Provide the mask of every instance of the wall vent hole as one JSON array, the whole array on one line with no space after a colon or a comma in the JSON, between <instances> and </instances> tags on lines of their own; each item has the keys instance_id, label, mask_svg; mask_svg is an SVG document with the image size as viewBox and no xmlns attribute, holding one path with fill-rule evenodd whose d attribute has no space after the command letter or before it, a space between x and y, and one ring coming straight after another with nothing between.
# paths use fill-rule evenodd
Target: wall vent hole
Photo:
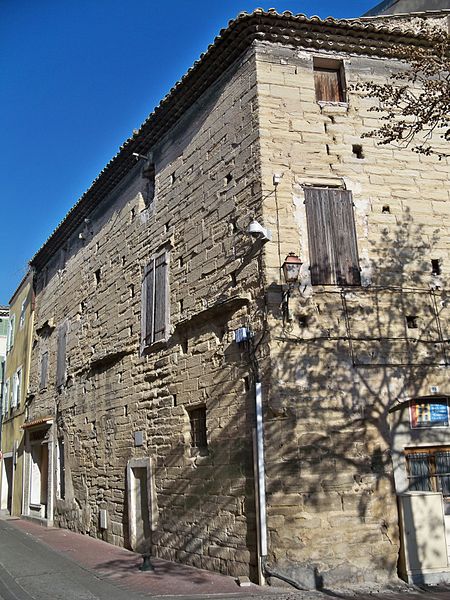
<instances>
[{"instance_id":1,"label":"wall vent hole","mask_svg":"<svg viewBox=\"0 0 450 600\"><path fill-rule=\"evenodd\" d=\"M431 259L432 273L433 275L437 275L436 276L441 274L441 269L440 260L438 259Z\"/></svg>"},{"instance_id":2,"label":"wall vent hole","mask_svg":"<svg viewBox=\"0 0 450 600\"><path fill-rule=\"evenodd\" d=\"M417 329L418 327L418 317L414 315L408 315L410 316L406 316L406 320L407 328L410 329Z\"/></svg>"},{"instance_id":3,"label":"wall vent hole","mask_svg":"<svg viewBox=\"0 0 450 600\"><path fill-rule=\"evenodd\" d=\"M357 144L353 144L352 147L352 151L356 158L359 159L364 159L365 157L363 151L362 145Z\"/></svg>"}]
</instances>

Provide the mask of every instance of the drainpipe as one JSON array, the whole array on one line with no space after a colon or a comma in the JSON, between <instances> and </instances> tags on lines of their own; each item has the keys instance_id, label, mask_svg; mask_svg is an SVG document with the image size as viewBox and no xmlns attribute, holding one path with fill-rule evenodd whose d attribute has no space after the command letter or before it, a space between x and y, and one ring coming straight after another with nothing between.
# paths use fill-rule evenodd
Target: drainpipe
<instances>
[{"instance_id":1,"label":"drainpipe","mask_svg":"<svg viewBox=\"0 0 450 600\"><path fill-rule=\"evenodd\" d=\"M265 585L264 569L264 565L267 558L267 529L266 506L265 474L263 416L262 407L262 383L256 380L255 385L255 403L256 425L253 436L254 454L255 490L257 514L257 534L258 550L257 554L258 560L258 575L259 585Z\"/></svg>"}]
</instances>

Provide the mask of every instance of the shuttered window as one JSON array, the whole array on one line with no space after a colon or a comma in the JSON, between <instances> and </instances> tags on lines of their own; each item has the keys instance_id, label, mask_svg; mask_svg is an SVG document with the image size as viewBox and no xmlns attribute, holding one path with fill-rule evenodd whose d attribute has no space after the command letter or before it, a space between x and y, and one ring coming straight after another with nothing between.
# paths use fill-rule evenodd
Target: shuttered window
<instances>
[{"instance_id":1,"label":"shuttered window","mask_svg":"<svg viewBox=\"0 0 450 600\"><path fill-rule=\"evenodd\" d=\"M48 362L48 353L47 351L42 353L41 358L40 380L40 390L46 389L47 385Z\"/></svg>"},{"instance_id":2,"label":"shuttered window","mask_svg":"<svg viewBox=\"0 0 450 600\"><path fill-rule=\"evenodd\" d=\"M56 380L56 384L58 388L62 387L65 383L66 379L66 347L67 337L68 323L66 322L61 324L58 330L57 351L57 365Z\"/></svg>"},{"instance_id":3,"label":"shuttered window","mask_svg":"<svg viewBox=\"0 0 450 600\"><path fill-rule=\"evenodd\" d=\"M169 321L168 267L169 257L168 252L164 252L151 259L145 268L142 289L141 332L141 352L150 345L159 341L164 340L168 337Z\"/></svg>"},{"instance_id":4,"label":"shuttered window","mask_svg":"<svg viewBox=\"0 0 450 600\"><path fill-rule=\"evenodd\" d=\"M345 79L342 61L322 59L314 59L314 77L316 100L324 102L346 102L344 81Z\"/></svg>"},{"instance_id":5,"label":"shuttered window","mask_svg":"<svg viewBox=\"0 0 450 600\"><path fill-rule=\"evenodd\" d=\"M361 285L355 225L351 192L332 188L305 188L305 200L310 261L311 281L313 285Z\"/></svg>"}]
</instances>

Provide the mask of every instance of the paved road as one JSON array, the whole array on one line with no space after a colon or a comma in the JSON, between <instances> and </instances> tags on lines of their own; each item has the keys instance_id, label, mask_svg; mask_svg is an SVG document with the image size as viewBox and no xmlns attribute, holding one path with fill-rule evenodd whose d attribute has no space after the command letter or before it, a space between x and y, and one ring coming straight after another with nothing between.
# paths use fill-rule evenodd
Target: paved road
<instances>
[{"instance_id":1,"label":"paved road","mask_svg":"<svg viewBox=\"0 0 450 600\"><path fill-rule=\"evenodd\" d=\"M82 565L82 557L75 554L70 558L60 550L56 551L39 539L39 535L30 533L11 522L0 520L0 600L150 600L201 600L205 599L222 600L238 599L253 600L344 600L356 600L450 600L450 587L446 590L433 589L423 592L419 590L409 591L386 592L382 594L351 594L327 591L301 592L254 587L232 593L202 593L186 595L182 579L174 597L174 592L168 590L163 594L160 585L157 593L147 584L145 591L131 581L126 582L119 578L119 584L110 576ZM99 543L98 541L82 537L85 546ZM138 580L148 574L136 573ZM150 584L151 578L146 579Z\"/></svg>"},{"instance_id":2,"label":"paved road","mask_svg":"<svg viewBox=\"0 0 450 600\"><path fill-rule=\"evenodd\" d=\"M5 521L0 521L0 600L125 600L149 600L147 596L125 592L108 582L100 579L85 569L65 557L58 554L29 535L18 530Z\"/></svg>"}]
</instances>

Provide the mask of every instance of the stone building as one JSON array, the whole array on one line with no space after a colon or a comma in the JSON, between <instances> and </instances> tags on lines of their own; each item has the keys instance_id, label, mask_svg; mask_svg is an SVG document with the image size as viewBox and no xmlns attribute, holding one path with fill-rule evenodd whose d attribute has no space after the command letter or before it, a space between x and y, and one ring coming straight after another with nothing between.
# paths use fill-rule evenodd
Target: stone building
<instances>
[{"instance_id":1,"label":"stone building","mask_svg":"<svg viewBox=\"0 0 450 600\"><path fill-rule=\"evenodd\" d=\"M409 447L421 444L423 430L430 458L435 421L424 413L439 406L439 447L450 448L448 421L448 306L446 287L448 267L449 160L420 156L407 149L384 148L361 136L379 124L373 100L354 90L354 84L368 80L384 81L403 65L392 56L392 44L428 46L426 39L366 22L326 20L259 10L233 20L101 173L30 262L35 273L36 317L26 431L24 512L29 516L165 558L235 575L276 575L315 587L395 576L399 545L397 495L411 489L444 487L439 472L417 475ZM287 283L282 274L286 256L294 267L302 262L299 278ZM403 426L405 405L416 415L411 436ZM402 410L401 438L396 437L396 407Z\"/></svg>"}]
</instances>

